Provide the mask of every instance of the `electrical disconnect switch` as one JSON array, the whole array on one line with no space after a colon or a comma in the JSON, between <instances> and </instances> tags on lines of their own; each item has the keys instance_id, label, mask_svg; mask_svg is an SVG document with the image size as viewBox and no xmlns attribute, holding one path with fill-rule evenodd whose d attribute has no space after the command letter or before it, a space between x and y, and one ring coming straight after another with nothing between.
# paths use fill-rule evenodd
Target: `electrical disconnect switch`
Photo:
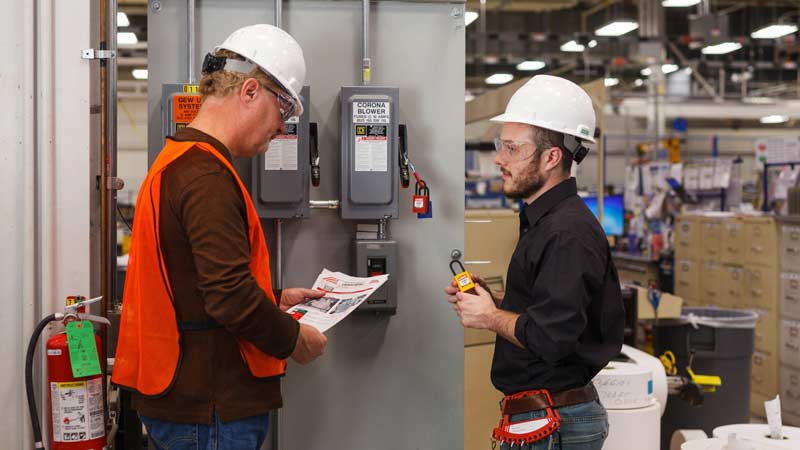
<instances>
[{"instance_id":1,"label":"electrical disconnect switch","mask_svg":"<svg viewBox=\"0 0 800 450\"><path fill-rule=\"evenodd\" d=\"M397 242L388 240L355 240L355 276L362 277L389 274L389 279L380 289L373 294L358 308L356 312L371 312L384 313L392 315L396 313L397 305Z\"/></svg>"}]
</instances>

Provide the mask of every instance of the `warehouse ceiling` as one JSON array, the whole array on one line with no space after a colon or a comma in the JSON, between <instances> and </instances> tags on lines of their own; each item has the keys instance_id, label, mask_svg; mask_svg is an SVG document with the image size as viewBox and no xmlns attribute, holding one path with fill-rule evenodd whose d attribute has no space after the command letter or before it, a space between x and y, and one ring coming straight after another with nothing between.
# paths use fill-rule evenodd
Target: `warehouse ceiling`
<instances>
[{"instance_id":1,"label":"warehouse ceiling","mask_svg":"<svg viewBox=\"0 0 800 450\"><path fill-rule=\"evenodd\" d=\"M798 57L800 46L796 32L780 39L751 39L750 34L761 27L779 22L796 25L800 16L800 1L707 1L691 7L663 8L660 0L623 1L593 0L576 1L486 0L485 4L469 0L466 10L479 13L478 19L466 27L466 85L468 96L480 94L494 87L486 83L486 78L497 73L510 74L516 79L543 73L562 75L580 82L603 77L614 79L618 82L611 90L611 95L628 96L645 95L647 77L640 73L647 65L645 56L653 56L653 46L640 46L644 40L664 50L662 64L676 64L676 69L691 68L694 72L690 94L694 97L709 97L723 95L728 98L759 96L796 98L798 94ZM602 37L595 35L595 30L617 18L639 22L639 29L617 37ZM741 49L722 55L704 55L700 50L706 45L729 41L741 44ZM545 62L545 67L535 71L518 70L517 65L526 60ZM584 44L585 51L574 53L562 51L560 46L571 40ZM647 8L646 13L655 15L640 16L641 8ZM663 21L656 20L663 13Z\"/></svg>"},{"instance_id":2,"label":"warehouse ceiling","mask_svg":"<svg viewBox=\"0 0 800 450\"><path fill-rule=\"evenodd\" d=\"M540 73L560 75L581 82L603 77L619 82L609 90L611 97L646 96L646 77L640 73L647 65L646 56L652 56L652 47L642 47L642 41L655 42L663 51L663 64L674 64L677 69L692 68L689 96L700 98L724 95L726 99L749 97L797 98L800 92L798 61L800 57L800 40L797 32L779 39L752 39L749 34L763 26L780 22L796 25L800 19L800 0L707 0L696 6L677 8L661 8L661 0L489 0L467 0L466 11L479 13L478 19L466 27L466 82L467 96L479 95L495 87L486 83L486 78L497 73L506 73L517 79ZM119 45L119 66L120 92L142 92L132 74L133 70L146 68L147 46L147 0L119 0L119 7L131 24L118 30L136 34L138 43ZM599 27L618 18L641 22L639 29L618 37L598 37L593 32ZM741 43L741 49L724 55L703 55L700 49L712 41L728 41ZM517 65L526 60L542 61L545 67L535 71L518 70ZM560 50L563 44L573 40L584 45L586 51L573 53ZM656 15L640 16L640 9L650 11L657 9ZM663 22L657 19L663 13Z\"/></svg>"}]
</instances>

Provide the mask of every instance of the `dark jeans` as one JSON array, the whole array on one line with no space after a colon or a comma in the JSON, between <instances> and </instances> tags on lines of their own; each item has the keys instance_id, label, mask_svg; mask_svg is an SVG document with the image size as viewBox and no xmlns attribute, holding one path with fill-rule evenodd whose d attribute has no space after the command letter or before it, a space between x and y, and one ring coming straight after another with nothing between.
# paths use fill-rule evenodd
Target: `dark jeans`
<instances>
[{"instance_id":1,"label":"dark jeans","mask_svg":"<svg viewBox=\"0 0 800 450\"><path fill-rule=\"evenodd\" d=\"M606 411L598 400L589 402L558 408L561 419L561 425L558 431L549 437L532 445L514 446L514 450L601 450L608 433L609 428ZM512 423L544 417L545 411L530 412L512 415L510 419ZM508 444L501 445L501 450L510 450Z\"/></svg>"},{"instance_id":2,"label":"dark jeans","mask_svg":"<svg viewBox=\"0 0 800 450\"><path fill-rule=\"evenodd\" d=\"M224 423L220 421L218 415L214 413L211 424L184 424L164 421L139 415L147 430L150 440L155 444L156 450L259 450L267 434L269 421L269 415L261 415Z\"/></svg>"}]
</instances>

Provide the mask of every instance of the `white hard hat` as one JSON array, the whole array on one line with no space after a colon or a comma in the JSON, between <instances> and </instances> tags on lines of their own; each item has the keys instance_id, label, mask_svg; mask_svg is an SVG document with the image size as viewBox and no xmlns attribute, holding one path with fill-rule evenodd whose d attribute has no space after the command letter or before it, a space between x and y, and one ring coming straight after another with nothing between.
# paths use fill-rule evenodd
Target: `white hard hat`
<instances>
[{"instance_id":1,"label":"white hard hat","mask_svg":"<svg viewBox=\"0 0 800 450\"><path fill-rule=\"evenodd\" d=\"M302 101L299 94L304 84L306 72L306 67L302 49L295 39L286 32L279 28L268 24L256 24L238 29L228 36L223 43L215 48L215 52L224 49L235 53L245 58L258 66L277 81L285 91L291 95L295 103L295 115L301 115L303 111Z\"/></svg>"},{"instance_id":2,"label":"white hard hat","mask_svg":"<svg viewBox=\"0 0 800 450\"><path fill-rule=\"evenodd\" d=\"M510 122L527 124L573 136L582 140L595 143L594 135L596 123L595 113L589 95L581 87L570 81L563 78L546 75L537 75L532 78L514 93L509 102L504 113L491 119L496 122Z\"/></svg>"}]
</instances>

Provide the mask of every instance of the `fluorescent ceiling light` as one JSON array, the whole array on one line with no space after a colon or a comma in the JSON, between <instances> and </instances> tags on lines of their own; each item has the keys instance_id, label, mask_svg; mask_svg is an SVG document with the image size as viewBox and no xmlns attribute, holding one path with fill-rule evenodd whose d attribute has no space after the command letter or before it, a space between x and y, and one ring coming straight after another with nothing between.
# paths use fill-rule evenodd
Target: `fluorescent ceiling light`
<instances>
[{"instance_id":1,"label":"fluorescent ceiling light","mask_svg":"<svg viewBox=\"0 0 800 450\"><path fill-rule=\"evenodd\" d=\"M144 80L148 79L148 69L132 69L132 74L134 78L140 80Z\"/></svg>"},{"instance_id":2,"label":"fluorescent ceiling light","mask_svg":"<svg viewBox=\"0 0 800 450\"><path fill-rule=\"evenodd\" d=\"M771 116L767 116L761 117L760 122L763 124L776 124L788 122L789 118L787 116L779 115L769 115Z\"/></svg>"},{"instance_id":3,"label":"fluorescent ceiling light","mask_svg":"<svg viewBox=\"0 0 800 450\"><path fill-rule=\"evenodd\" d=\"M546 63L542 61L532 60L527 60L520 63L516 66L516 69L522 71L536 71L541 69L545 67Z\"/></svg>"},{"instance_id":4,"label":"fluorescent ceiling light","mask_svg":"<svg viewBox=\"0 0 800 450\"><path fill-rule=\"evenodd\" d=\"M478 19L480 13L471 11L466 11L464 15L465 22L465 26L468 26L473 22Z\"/></svg>"},{"instance_id":5,"label":"fluorescent ceiling light","mask_svg":"<svg viewBox=\"0 0 800 450\"><path fill-rule=\"evenodd\" d=\"M699 4L702 0L662 0L662 7L686 7L693 6Z\"/></svg>"},{"instance_id":6,"label":"fluorescent ceiling light","mask_svg":"<svg viewBox=\"0 0 800 450\"><path fill-rule=\"evenodd\" d=\"M592 40L588 42L588 47L591 48L595 48L597 45L598 44L596 40Z\"/></svg>"},{"instance_id":7,"label":"fluorescent ceiling light","mask_svg":"<svg viewBox=\"0 0 800 450\"><path fill-rule=\"evenodd\" d=\"M673 64L664 64L661 68L663 73L666 74L672 73L678 70L680 66ZM650 66L641 70L640 73L643 76L648 76L652 75L652 72Z\"/></svg>"},{"instance_id":8,"label":"fluorescent ceiling light","mask_svg":"<svg viewBox=\"0 0 800 450\"><path fill-rule=\"evenodd\" d=\"M118 12L117 15L117 26L120 27L126 27L130 26L130 22L128 17L126 13L124 12Z\"/></svg>"},{"instance_id":9,"label":"fluorescent ceiling light","mask_svg":"<svg viewBox=\"0 0 800 450\"><path fill-rule=\"evenodd\" d=\"M707 46L702 49L702 54L713 55L717 55L726 54L738 50L742 48L742 44L735 42L726 42L718 44Z\"/></svg>"},{"instance_id":10,"label":"fluorescent ceiling light","mask_svg":"<svg viewBox=\"0 0 800 450\"><path fill-rule=\"evenodd\" d=\"M595 34L599 36L620 36L637 29L640 25L634 21L615 21L595 30Z\"/></svg>"},{"instance_id":11,"label":"fluorescent ceiling light","mask_svg":"<svg viewBox=\"0 0 800 450\"><path fill-rule=\"evenodd\" d=\"M604 84L607 87L611 87L619 84L619 79L617 78L606 78L605 77Z\"/></svg>"},{"instance_id":12,"label":"fluorescent ceiling light","mask_svg":"<svg viewBox=\"0 0 800 450\"><path fill-rule=\"evenodd\" d=\"M773 24L757 30L751 34L751 37L755 39L775 39L797 32L799 28L795 25L787 24Z\"/></svg>"},{"instance_id":13,"label":"fluorescent ceiling light","mask_svg":"<svg viewBox=\"0 0 800 450\"><path fill-rule=\"evenodd\" d=\"M513 80L513 75L506 73L496 73L486 78L485 82L488 84L498 85L507 83Z\"/></svg>"},{"instance_id":14,"label":"fluorescent ceiling light","mask_svg":"<svg viewBox=\"0 0 800 450\"><path fill-rule=\"evenodd\" d=\"M586 48L582 45L578 44L575 40L571 40L571 41L564 43L560 48L561 51L566 52L583 52Z\"/></svg>"},{"instance_id":15,"label":"fluorescent ceiling light","mask_svg":"<svg viewBox=\"0 0 800 450\"><path fill-rule=\"evenodd\" d=\"M668 74L676 71L679 69L678 65L672 64L665 64L663 65L662 66L662 71L664 74Z\"/></svg>"},{"instance_id":16,"label":"fluorescent ceiling light","mask_svg":"<svg viewBox=\"0 0 800 450\"><path fill-rule=\"evenodd\" d=\"M640 87L644 85L644 80L640 79L636 79L634 83L634 84L636 87Z\"/></svg>"},{"instance_id":17,"label":"fluorescent ceiling light","mask_svg":"<svg viewBox=\"0 0 800 450\"><path fill-rule=\"evenodd\" d=\"M138 39L135 33L131 32L117 32L117 45L129 45L138 43Z\"/></svg>"}]
</instances>

